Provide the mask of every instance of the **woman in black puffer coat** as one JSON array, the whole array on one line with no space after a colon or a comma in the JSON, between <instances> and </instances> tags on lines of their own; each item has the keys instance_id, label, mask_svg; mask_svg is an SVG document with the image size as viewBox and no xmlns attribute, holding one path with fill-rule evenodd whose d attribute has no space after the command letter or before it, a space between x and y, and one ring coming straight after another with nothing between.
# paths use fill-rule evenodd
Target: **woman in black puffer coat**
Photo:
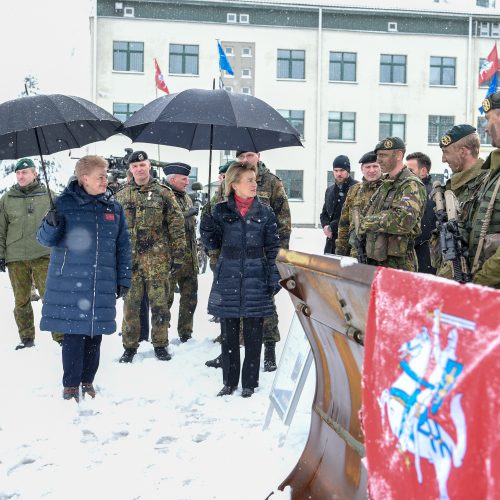
<instances>
[{"instance_id":1,"label":"woman in black puffer coat","mask_svg":"<svg viewBox=\"0 0 500 500\"><path fill-rule=\"evenodd\" d=\"M212 208L212 213L203 217L200 229L203 242L208 250L221 250L214 273L214 279L209 299L208 313L221 318L223 386L219 396L232 394L238 385L240 373L239 332L240 319L243 318L243 332L245 347L245 355L242 372L242 397L250 397L258 385L263 328L263 318L272 315L273 309L272 296L280 290L279 275L275 262L276 255L279 249L279 240L275 215L271 208L261 203L256 195L256 170L253 166L241 163L235 163L227 170L225 181L227 201L218 204Z\"/></svg>"}]
</instances>

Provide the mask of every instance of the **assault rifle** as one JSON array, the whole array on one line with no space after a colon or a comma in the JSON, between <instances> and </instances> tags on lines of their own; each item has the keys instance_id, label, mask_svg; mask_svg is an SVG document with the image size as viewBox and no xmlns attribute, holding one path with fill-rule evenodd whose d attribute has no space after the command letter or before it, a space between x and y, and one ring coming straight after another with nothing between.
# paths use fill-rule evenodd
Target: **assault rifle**
<instances>
[{"instance_id":1,"label":"assault rifle","mask_svg":"<svg viewBox=\"0 0 500 500\"><path fill-rule=\"evenodd\" d=\"M367 264L366 245L366 241L364 237L362 239L359 235L359 231L360 221L359 211L358 207L353 207L353 218L355 230L354 241L357 253L357 258L358 262L363 264Z\"/></svg>"},{"instance_id":2,"label":"assault rifle","mask_svg":"<svg viewBox=\"0 0 500 500\"><path fill-rule=\"evenodd\" d=\"M463 283L471 282L471 275L469 271L466 259L468 252L466 246L461 238L457 219L458 207L458 203L453 192L449 190L445 191L439 181L433 182L433 191L431 195L436 206L435 211L441 251L443 262L451 262L452 266L453 279L458 282Z\"/></svg>"}]
</instances>

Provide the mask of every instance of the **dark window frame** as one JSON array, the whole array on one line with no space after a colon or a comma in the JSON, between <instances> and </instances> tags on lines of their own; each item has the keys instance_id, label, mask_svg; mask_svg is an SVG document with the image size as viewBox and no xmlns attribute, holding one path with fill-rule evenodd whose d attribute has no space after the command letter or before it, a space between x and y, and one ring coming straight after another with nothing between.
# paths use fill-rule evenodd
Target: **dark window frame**
<instances>
[{"instance_id":1,"label":"dark window frame","mask_svg":"<svg viewBox=\"0 0 500 500\"><path fill-rule=\"evenodd\" d=\"M390 84L407 84L407 55L401 54L380 54L380 70L379 83ZM396 81L395 70L403 67L403 81ZM389 80L383 80L382 78L385 73L383 72L383 68L389 68ZM399 62L395 62L394 58L404 58L404 63ZM383 60L383 58L390 58L390 60Z\"/></svg>"},{"instance_id":2,"label":"dark window frame","mask_svg":"<svg viewBox=\"0 0 500 500\"><path fill-rule=\"evenodd\" d=\"M293 201L304 201L304 170L291 170L279 169L281 170L276 170L276 174L281 180L284 186L285 190L287 194L288 200ZM295 173L297 177L296 179L289 177L290 172L294 177ZM295 191L298 191L299 195L295 197ZM296 183L293 187L292 183Z\"/></svg>"},{"instance_id":3,"label":"dark window frame","mask_svg":"<svg viewBox=\"0 0 500 500\"><path fill-rule=\"evenodd\" d=\"M428 144L437 144L440 142L440 138L453 126L455 121L455 117L451 115L428 115ZM432 127L435 127L435 130L432 130Z\"/></svg>"},{"instance_id":4,"label":"dark window frame","mask_svg":"<svg viewBox=\"0 0 500 500\"><path fill-rule=\"evenodd\" d=\"M187 44L169 43L169 75L186 75L199 76L199 45L195 44ZM188 57L190 60L191 58L195 59L196 71L194 72L188 72L186 69ZM181 71L179 72L172 68L174 64L173 57L181 57ZM188 47L192 48L196 48L196 52L185 52ZM182 47L182 51L175 51L174 47Z\"/></svg>"},{"instance_id":5,"label":"dark window frame","mask_svg":"<svg viewBox=\"0 0 500 500\"><path fill-rule=\"evenodd\" d=\"M332 81L353 82L357 81L357 52L346 52L330 51L329 56L329 80ZM354 75L353 79L347 78L346 75L349 71L353 71ZM354 56L354 61L345 58L348 56ZM339 78L336 78L336 67L337 69ZM338 60L334 59L339 56ZM350 67L353 66L353 69Z\"/></svg>"},{"instance_id":6,"label":"dark window frame","mask_svg":"<svg viewBox=\"0 0 500 500\"><path fill-rule=\"evenodd\" d=\"M399 136L404 142L406 139L406 114L396 113L379 113L379 141L386 137L390 137ZM401 134L394 132L394 125L403 125L403 135L401 138ZM387 133L382 133L381 129L383 125L389 125L389 129ZM393 118L397 116L405 117L403 121L399 121ZM382 115L389 116L389 120L382 120Z\"/></svg>"},{"instance_id":7,"label":"dark window frame","mask_svg":"<svg viewBox=\"0 0 500 500\"><path fill-rule=\"evenodd\" d=\"M441 56L430 56L430 74L429 79L430 85L435 86L456 86L457 66L457 57ZM453 83L445 83L443 82L446 69L453 69ZM432 69L435 68L439 68L439 83L433 82ZM453 65L445 64L444 59L453 60Z\"/></svg>"},{"instance_id":8,"label":"dark window frame","mask_svg":"<svg viewBox=\"0 0 500 500\"><path fill-rule=\"evenodd\" d=\"M288 123L296 129L299 133L302 140L304 140L305 128L305 110L292 110L278 109L277 111L286 119ZM291 116L298 113L302 113L301 117L299 116ZM300 125L298 128L295 123L299 123Z\"/></svg>"},{"instance_id":9,"label":"dark window frame","mask_svg":"<svg viewBox=\"0 0 500 500\"><path fill-rule=\"evenodd\" d=\"M132 116L133 114L144 106L142 103L133 103L113 102L113 110L112 115L123 122ZM116 108L119 106L126 106L126 111L120 111ZM138 108L136 109L131 109L131 106Z\"/></svg>"},{"instance_id":10,"label":"dark window frame","mask_svg":"<svg viewBox=\"0 0 500 500\"><path fill-rule=\"evenodd\" d=\"M345 141L356 142L356 112L346 111L330 111L328 114L328 133L327 131L329 141ZM352 138L344 138L344 123L353 123L352 132ZM331 133L331 127L338 123L339 137L334 137ZM333 118L332 115L334 113L339 114L339 118ZM352 118L345 116L343 115L352 115Z\"/></svg>"},{"instance_id":11,"label":"dark window frame","mask_svg":"<svg viewBox=\"0 0 500 500\"><path fill-rule=\"evenodd\" d=\"M305 50L287 49L277 49L277 79L305 80L305 60L306 54ZM297 62L302 64L302 76L294 76L294 68ZM288 62L286 76L285 76L279 72L284 67L279 63ZM294 57L294 53L302 53L303 58ZM289 53L287 58L284 53Z\"/></svg>"},{"instance_id":12,"label":"dark window frame","mask_svg":"<svg viewBox=\"0 0 500 500\"><path fill-rule=\"evenodd\" d=\"M114 40L113 43L113 60L112 65L113 67L113 71L133 72L140 73L144 73L144 42ZM130 69L133 64L132 55L141 53L140 65L140 69ZM121 65L121 58L118 60L118 56L123 53L126 54L125 67L116 67ZM133 44L141 45L141 50L136 49L130 46ZM125 50L117 46L119 44L126 44Z\"/></svg>"}]
</instances>

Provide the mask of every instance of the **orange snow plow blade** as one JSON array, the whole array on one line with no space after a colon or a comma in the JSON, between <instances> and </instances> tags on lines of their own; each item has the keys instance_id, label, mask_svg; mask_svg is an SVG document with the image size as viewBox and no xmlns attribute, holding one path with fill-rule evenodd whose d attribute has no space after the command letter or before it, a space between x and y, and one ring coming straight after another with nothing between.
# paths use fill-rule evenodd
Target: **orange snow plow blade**
<instances>
[{"instance_id":1,"label":"orange snow plow blade","mask_svg":"<svg viewBox=\"0 0 500 500\"><path fill-rule=\"evenodd\" d=\"M342 499L367 499L367 470L362 461L364 454L364 441L359 412L361 408L361 373L363 357L363 344L371 286L375 272L374 267L359 264L352 259L333 256L322 256L281 250L276 261L282 278L281 285L288 291L304 330L311 345L316 367L316 390L312 408L311 423L308 441L297 465L279 487L281 491L287 486L292 487L292 500L337 498Z\"/></svg>"}]
</instances>

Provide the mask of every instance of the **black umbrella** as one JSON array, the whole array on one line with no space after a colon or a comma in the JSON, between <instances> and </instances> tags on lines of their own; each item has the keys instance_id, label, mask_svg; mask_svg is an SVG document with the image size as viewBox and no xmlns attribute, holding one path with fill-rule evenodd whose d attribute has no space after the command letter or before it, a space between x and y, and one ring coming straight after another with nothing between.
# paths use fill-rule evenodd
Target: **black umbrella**
<instances>
[{"instance_id":1,"label":"black umbrella","mask_svg":"<svg viewBox=\"0 0 500 500\"><path fill-rule=\"evenodd\" d=\"M117 132L121 122L102 108L91 102L79 97L54 94L52 95L38 95L23 97L5 102L0 105L0 159L16 159L27 156L40 155L42 168L48 188L48 179L43 159L43 155L80 147L95 142L106 139ZM53 202L49 191L50 202L53 207Z\"/></svg>"},{"instance_id":2,"label":"black umbrella","mask_svg":"<svg viewBox=\"0 0 500 500\"><path fill-rule=\"evenodd\" d=\"M212 150L241 150L258 152L271 149L292 146L301 146L300 135L276 110L263 101L255 97L243 94L231 93L224 90L189 89L178 93L160 97L140 109L125 122L121 131L135 142L140 142L175 146L190 150L209 150L209 185L210 183Z\"/></svg>"}]
</instances>

